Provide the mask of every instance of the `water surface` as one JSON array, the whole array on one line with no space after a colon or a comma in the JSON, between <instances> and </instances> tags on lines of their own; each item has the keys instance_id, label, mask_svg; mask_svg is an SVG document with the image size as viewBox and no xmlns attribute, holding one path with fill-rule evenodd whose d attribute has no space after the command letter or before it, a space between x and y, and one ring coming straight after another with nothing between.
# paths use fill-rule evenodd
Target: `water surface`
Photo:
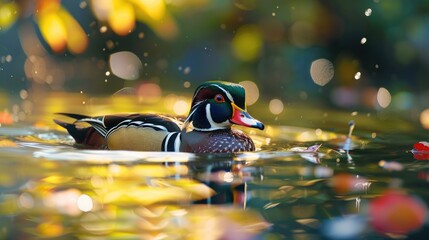
<instances>
[{"instance_id":1,"label":"water surface","mask_svg":"<svg viewBox=\"0 0 429 240\"><path fill-rule=\"evenodd\" d=\"M0 238L5 239L232 239L357 239L421 238L429 233L427 216L429 169L428 161L415 159L410 151L416 142L425 140L425 132L414 130L405 132L399 127L397 132L387 131L383 120L371 118L366 121L357 121L352 135L348 138L348 120L351 116L345 113L332 113L314 129L272 123L264 132L249 131L258 146L258 151L250 153L224 154L204 154L87 150L74 148L72 139L65 132L33 125L9 125L0 127ZM370 121L380 122L371 129ZM403 128L413 125L404 121ZM376 216L389 216L381 220Z\"/></svg>"}]
</instances>

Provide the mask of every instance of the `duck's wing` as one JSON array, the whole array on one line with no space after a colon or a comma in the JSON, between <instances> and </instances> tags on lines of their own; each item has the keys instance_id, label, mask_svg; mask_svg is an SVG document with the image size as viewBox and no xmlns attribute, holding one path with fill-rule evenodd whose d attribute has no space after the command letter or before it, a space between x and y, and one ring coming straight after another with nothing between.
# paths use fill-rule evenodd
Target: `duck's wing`
<instances>
[{"instance_id":1,"label":"duck's wing","mask_svg":"<svg viewBox=\"0 0 429 240\"><path fill-rule=\"evenodd\" d=\"M124 128L130 127L145 128L150 128L156 131L175 132L180 131L180 127L178 123L171 118L165 116L153 114L119 114L117 115L109 115L94 117L88 117L80 118L75 122L84 122L88 123L98 132L104 137L107 138L113 133L119 129Z\"/></svg>"},{"instance_id":2,"label":"duck's wing","mask_svg":"<svg viewBox=\"0 0 429 240\"><path fill-rule=\"evenodd\" d=\"M67 123L56 120L53 121L67 129L70 134L75 138L76 142L85 145L91 143L97 136L97 143L102 141L102 144L97 144L102 148L126 150L159 151L164 151L168 144L163 142L165 139L170 140L173 133L177 135L181 130L181 122L174 118L167 116L152 114L120 114L91 117L83 115L66 113L59 113L77 120L73 123ZM78 127L79 123L87 123L91 127L82 128Z\"/></svg>"},{"instance_id":3,"label":"duck's wing","mask_svg":"<svg viewBox=\"0 0 429 240\"><path fill-rule=\"evenodd\" d=\"M150 151L164 151L164 140L173 133L177 133L181 131L180 124L174 119L166 116L151 114L133 114L129 115L110 115L88 118L83 118L76 121L81 122L89 123L105 140L108 149L115 150L127 150Z\"/></svg>"}]
</instances>

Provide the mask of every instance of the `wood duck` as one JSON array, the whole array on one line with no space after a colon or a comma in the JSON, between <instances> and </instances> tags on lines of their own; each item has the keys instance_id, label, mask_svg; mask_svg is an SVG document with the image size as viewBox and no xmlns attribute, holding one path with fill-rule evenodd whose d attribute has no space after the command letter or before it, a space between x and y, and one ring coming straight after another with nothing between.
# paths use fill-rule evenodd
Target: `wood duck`
<instances>
[{"instance_id":1,"label":"wood duck","mask_svg":"<svg viewBox=\"0 0 429 240\"><path fill-rule=\"evenodd\" d=\"M58 124L66 129L75 140L77 144L86 148L93 148L117 150L154 151L176 151L200 153L212 153L231 152L254 151L255 147L251 138L242 132L231 128L233 124L264 130L263 124L249 115L246 110L245 97L245 90L241 85L227 82L215 81L210 81L204 83L197 88L193 96L190 112L187 118L183 121L167 116L152 114L109 115L94 117L68 113L58 113L76 119L75 123L68 123L57 120L53 120ZM79 123L89 123L89 127L82 127Z\"/></svg>"}]
</instances>

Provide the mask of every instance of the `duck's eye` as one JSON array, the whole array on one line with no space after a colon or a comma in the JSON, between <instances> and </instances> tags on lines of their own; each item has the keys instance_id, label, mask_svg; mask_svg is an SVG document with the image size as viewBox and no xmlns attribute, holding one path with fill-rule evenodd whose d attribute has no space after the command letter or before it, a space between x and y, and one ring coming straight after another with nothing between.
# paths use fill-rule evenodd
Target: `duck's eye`
<instances>
[{"instance_id":1,"label":"duck's eye","mask_svg":"<svg viewBox=\"0 0 429 240\"><path fill-rule=\"evenodd\" d=\"M225 97L224 99L223 95L219 94L217 94L214 98L215 101L219 103L225 102Z\"/></svg>"}]
</instances>

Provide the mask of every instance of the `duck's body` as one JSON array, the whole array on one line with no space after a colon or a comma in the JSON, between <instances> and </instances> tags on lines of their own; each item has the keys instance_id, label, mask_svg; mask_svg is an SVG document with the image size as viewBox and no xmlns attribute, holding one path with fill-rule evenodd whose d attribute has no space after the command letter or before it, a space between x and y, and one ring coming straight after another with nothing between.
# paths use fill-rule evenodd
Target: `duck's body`
<instances>
[{"instance_id":1,"label":"duck's body","mask_svg":"<svg viewBox=\"0 0 429 240\"><path fill-rule=\"evenodd\" d=\"M176 151L201 153L254 151L255 147L252 139L242 132L231 128L232 123L262 129L264 124L252 118L245 110L244 97L244 90L240 85L223 82L207 82L199 87L195 92L190 113L184 122L168 116L149 114L111 115L92 117L76 114L60 113L77 120L71 123L53 120L58 124L65 128L76 141L76 143L86 148L118 150L154 151ZM89 127L78 127L79 123L90 123Z\"/></svg>"}]
</instances>

